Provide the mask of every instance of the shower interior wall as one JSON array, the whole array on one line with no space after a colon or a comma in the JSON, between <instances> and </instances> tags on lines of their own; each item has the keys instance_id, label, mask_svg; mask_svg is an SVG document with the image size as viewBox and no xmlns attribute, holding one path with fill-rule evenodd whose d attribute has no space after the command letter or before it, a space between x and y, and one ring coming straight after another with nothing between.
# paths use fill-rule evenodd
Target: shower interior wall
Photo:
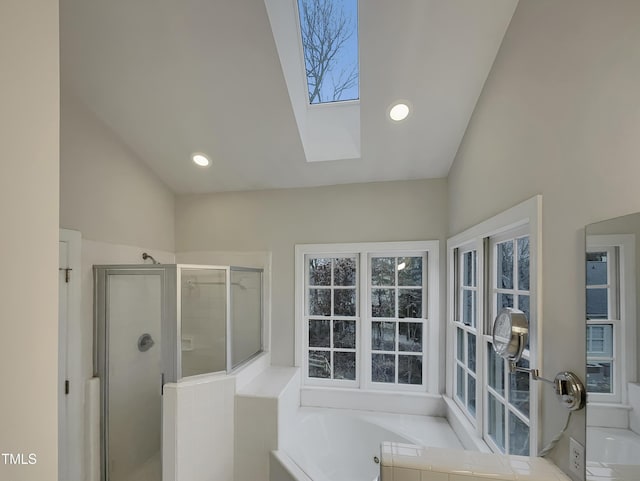
<instances>
[{"instance_id":1,"label":"shower interior wall","mask_svg":"<svg viewBox=\"0 0 640 481\"><path fill-rule=\"evenodd\" d=\"M224 370L226 366L226 341L225 337L226 321L226 278L224 270L202 270L188 269L181 273L181 284L179 288L181 293L181 341L182 345L181 372L183 377Z\"/></svg>"}]
</instances>

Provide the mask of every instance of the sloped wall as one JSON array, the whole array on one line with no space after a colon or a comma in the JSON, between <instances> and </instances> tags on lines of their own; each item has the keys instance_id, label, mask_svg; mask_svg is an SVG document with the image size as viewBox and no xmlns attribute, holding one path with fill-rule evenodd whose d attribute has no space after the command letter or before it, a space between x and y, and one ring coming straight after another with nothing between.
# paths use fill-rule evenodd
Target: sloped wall
<instances>
[{"instance_id":1,"label":"sloped wall","mask_svg":"<svg viewBox=\"0 0 640 481\"><path fill-rule=\"evenodd\" d=\"M585 377L584 225L593 222L640 210L637 180L640 176L640 137L637 130L640 125L640 30L638 26L640 3L634 0L601 1L597 0L520 0L519 4L476 108L449 176L449 233L454 234L536 194L543 194L543 340L544 360L542 372L552 376L559 370L572 370ZM548 442L564 423L566 413L550 390L544 388L543 413L543 441ZM573 418L569 434L584 444L585 415L583 410ZM568 436L551 455L562 468L568 467Z\"/></svg>"},{"instance_id":2,"label":"sloped wall","mask_svg":"<svg viewBox=\"0 0 640 481\"><path fill-rule=\"evenodd\" d=\"M174 252L174 223L175 195L143 162L132 150L77 99L70 93L63 90L61 100L60 165L60 227L80 231L84 239L124 245L140 246Z\"/></svg>"}]
</instances>

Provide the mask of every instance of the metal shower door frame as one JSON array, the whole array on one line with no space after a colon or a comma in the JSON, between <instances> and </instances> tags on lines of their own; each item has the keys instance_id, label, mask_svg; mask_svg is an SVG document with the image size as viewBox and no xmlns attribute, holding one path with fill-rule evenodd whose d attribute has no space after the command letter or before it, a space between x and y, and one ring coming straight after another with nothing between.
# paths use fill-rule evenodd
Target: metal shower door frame
<instances>
[{"instance_id":1,"label":"metal shower door frame","mask_svg":"<svg viewBox=\"0 0 640 481\"><path fill-rule=\"evenodd\" d=\"M176 265L95 265L93 269L94 287L94 348L93 353L94 375L100 379L100 463L101 481L109 481L109 469L108 465L109 453L108 445L109 433L109 414L108 410L109 402L109 322L110 314L108 309L109 289L109 284L108 280L110 275L159 275L161 284L161 360L162 370L160 382L162 395L162 386L168 382L175 382L177 378L177 372L176 368L178 357L176 350L177 326L175 296L176 286ZM160 421L162 433L162 416Z\"/></svg>"}]
</instances>

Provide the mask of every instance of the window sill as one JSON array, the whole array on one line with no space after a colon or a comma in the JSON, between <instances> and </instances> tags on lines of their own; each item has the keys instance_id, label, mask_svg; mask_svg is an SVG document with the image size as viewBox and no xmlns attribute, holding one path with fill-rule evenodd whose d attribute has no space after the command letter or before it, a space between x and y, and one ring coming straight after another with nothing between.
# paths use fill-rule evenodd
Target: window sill
<instances>
[{"instance_id":1,"label":"window sill","mask_svg":"<svg viewBox=\"0 0 640 481\"><path fill-rule=\"evenodd\" d=\"M594 427L606 427L627 429L629 425L629 414L632 409L631 405L619 403L603 403L590 401L588 405L587 414L587 426Z\"/></svg>"},{"instance_id":2,"label":"window sill","mask_svg":"<svg viewBox=\"0 0 640 481\"><path fill-rule=\"evenodd\" d=\"M327 387L306 386L301 389L301 406L362 410L395 413L444 417L446 413L446 408L443 398L440 394L388 391L381 391Z\"/></svg>"},{"instance_id":3,"label":"window sill","mask_svg":"<svg viewBox=\"0 0 640 481\"><path fill-rule=\"evenodd\" d=\"M460 440L466 450L478 451L488 453L492 453L491 449L477 433L475 428L469 421L465 415L456 404L454 400L446 396L442 396L446 407L446 417L451 427Z\"/></svg>"}]
</instances>

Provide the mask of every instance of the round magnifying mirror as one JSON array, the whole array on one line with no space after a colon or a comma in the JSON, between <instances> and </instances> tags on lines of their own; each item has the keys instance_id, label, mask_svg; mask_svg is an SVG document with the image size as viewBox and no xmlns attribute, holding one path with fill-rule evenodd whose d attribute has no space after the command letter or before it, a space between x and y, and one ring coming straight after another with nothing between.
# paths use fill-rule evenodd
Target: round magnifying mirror
<instances>
[{"instance_id":1,"label":"round magnifying mirror","mask_svg":"<svg viewBox=\"0 0 640 481\"><path fill-rule=\"evenodd\" d=\"M528 333L528 321L525 315L522 311L512 308L503 308L498 314L494 322L493 331L493 347L495 352L500 356L510 361L517 362L521 357L526 345Z\"/></svg>"}]
</instances>

